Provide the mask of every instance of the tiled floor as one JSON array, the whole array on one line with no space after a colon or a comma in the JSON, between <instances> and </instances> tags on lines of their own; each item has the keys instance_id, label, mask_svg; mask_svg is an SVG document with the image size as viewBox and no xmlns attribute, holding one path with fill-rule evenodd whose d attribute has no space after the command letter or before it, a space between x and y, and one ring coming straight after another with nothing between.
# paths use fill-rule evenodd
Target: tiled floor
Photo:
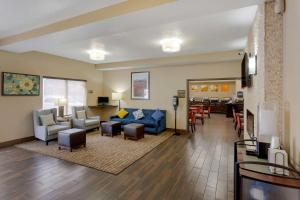
<instances>
[{"instance_id":1,"label":"tiled floor","mask_svg":"<svg viewBox=\"0 0 300 200\"><path fill-rule=\"evenodd\" d=\"M212 119L206 119L204 126L201 125L197 126L197 132L183 136L174 136L165 142L117 176L78 165L57 159L26 151L13 147L4 149L0 149L0 199L101 199L210 199L233 199L233 142L238 139L233 128L232 119L228 119L221 115L212 115Z\"/></svg>"}]
</instances>

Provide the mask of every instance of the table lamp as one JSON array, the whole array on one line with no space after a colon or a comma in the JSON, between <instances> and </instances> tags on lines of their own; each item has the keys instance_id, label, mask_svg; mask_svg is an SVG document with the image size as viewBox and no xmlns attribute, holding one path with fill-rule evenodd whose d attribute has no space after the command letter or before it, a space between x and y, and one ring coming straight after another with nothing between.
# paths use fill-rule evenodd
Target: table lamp
<instances>
[{"instance_id":1,"label":"table lamp","mask_svg":"<svg viewBox=\"0 0 300 200\"><path fill-rule=\"evenodd\" d=\"M58 107L59 112L57 113L59 113L59 117L64 117L64 108L67 104L67 100L64 98L58 98L56 104Z\"/></svg>"},{"instance_id":2,"label":"table lamp","mask_svg":"<svg viewBox=\"0 0 300 200\"><path fill-rule=\"evenodd\" d=\"M118 101L118 107L120 111L120 101L122 98L122 93L112 93L112 100L114 101Z\"/></svg>"}]
</instances>

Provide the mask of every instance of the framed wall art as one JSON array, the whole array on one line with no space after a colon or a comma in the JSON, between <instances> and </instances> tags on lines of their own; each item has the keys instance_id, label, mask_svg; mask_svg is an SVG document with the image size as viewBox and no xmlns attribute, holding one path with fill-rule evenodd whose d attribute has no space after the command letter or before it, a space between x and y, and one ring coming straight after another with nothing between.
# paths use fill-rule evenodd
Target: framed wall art
<instances>
[{"instance_id":1,"label":"framed wall art","mask_svg":"<svg viewBox=\"0 0 300 200\"><path fill-rule=\"evenodd\" d=\"M131 99L136 100L149 100L150 98L150 72L132 72L131 75Z\"/></svg>"},{"instance_id":2,"label":"framed wall art","mask_svg":"<svg viewBox=\"0 0 300 200\"><path fill-rule=\"evenodd\" d=\"M40 94L40 76L36 75L25 74L15 73L6 72L2 72L2 95L5 96L39 96Z\"/></svg>"}]
</instances>

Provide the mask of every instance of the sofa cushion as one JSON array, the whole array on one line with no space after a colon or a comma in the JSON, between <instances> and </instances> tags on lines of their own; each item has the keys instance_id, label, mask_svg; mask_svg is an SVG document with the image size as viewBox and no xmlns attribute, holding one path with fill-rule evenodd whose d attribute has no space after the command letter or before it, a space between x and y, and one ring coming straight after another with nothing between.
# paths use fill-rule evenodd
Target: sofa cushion
<instances>
[{"instance_id":1,"label":"sofa cushion","mask_svg":"<svg viewBox=\"0 0 300 200\"><path fill-rule=\"evenodd\" d=\"M142 110L140 109L138 110L133 112L134 119L137 120L144 118L144 114Z\"/></svg>"},{"instance_id":2,"label":"sofa cushion","mask_svg":"<svg viewBox=\"0 0 300 200\"><path fill-rule=\"evenodd\" d=\"M158 109L150 116L156 121L160 121L164 116L164 114Z\"/></svg>"},{"instance_id":3,"label":"sofa cushion","mask_svg":"<svg viewBox=\"0 0 300 200\"><path fill-rule=\"evenodd\" d=\"M69 128L68 126L58 125L51 125L53 126L49 126L47 127L48 131L48 135L52 135L56 134L60 131L69 129Z\"/></svg>"},{"instance_id":4,"label":"sofa cushion","mask_svg":"<svg viewBox=\"0 0 300 200\"><path fill-rule=\"evenodd\" d=\"M152 120L147 120L144 119L140 120L131 120L128 122L133 123L144 124L145 127L156 127L157 125L157 123L156 122Z\"/></svg>"},{"instance_id":5,"label":"sofa cushion","mask_svg":"<svg viewBox=\"0 0 300 200\"><path fill-rule=\"evenodd\" d=\"M128 114L128 112L124 109L120 109L122 110L118 111L116 115L120 118L121 118L121 119L126 117Z\"/></svg>"},{"instance_id":6,"label":"sofa cushion","mask_svg":"<svg viewBox=\"0 0 300 200\"><path fill-rule=\"evenodd\" d=\"M48 126L55 125L54 118L52 113L49 114L41 115L40 114L40 118L42 126Z\"/></svg>"},{"instance_id":7,"label":"sofa cushion","mask_svg":"<svg viewBox=\"0 0 300 200\"><path fill-rule=\"evenodd\" d=\"M88 126L98 125L99 123L99 121L95 119L86 119L85 121L85 125Z\"/></svg>"},{"instance_id":8,"label":"sofa cushion","mask_svg":"<svg viewBox=\"0 0 300 200\"><path fill-rule=\"evenodd\" d=\"M111 122L112 121L120 122L122 124L120 125L125 125L129 123L131 121L128 119L115 118L111 118Z\"/></svg>"}]
</instances>

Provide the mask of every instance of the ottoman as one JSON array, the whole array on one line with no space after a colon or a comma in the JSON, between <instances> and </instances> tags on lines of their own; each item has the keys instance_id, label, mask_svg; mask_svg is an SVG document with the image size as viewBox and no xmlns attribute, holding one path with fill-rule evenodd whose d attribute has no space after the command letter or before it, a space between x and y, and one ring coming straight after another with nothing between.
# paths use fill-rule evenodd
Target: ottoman
<instances>
[{"instance_id":1,"label":"ottoman","mask_svg":"<svg viewBox=\"0 0 300 200\"><path fill-rule=\"evenodd\" d=\"M66 148L70 150L71 153L72 151L72 149L76 147L78 147L82 145L85 147L86 145L86 133L84 129L81 129L73 128L71 129L65 130L58 132L58 140L59 150L62 148Z\"/></svg>"},{"instance_id":2,"label":"ottoman","mask_svg":"<svg viewBox=\"0 0 300 200\"><path fill-rule=\"evenodd\" d=\"M128 138L137 140L143 138L144 138L144 125L142 124L134 123L130 123L132 124L125 125L124 128L124 139L126 140Z\"/></svg>"},{"instance_id":3,"label":"ottoman","mask_svg":"<svg viewBox=\"0 0 300 200\"><path fill-rule=\"evenodd\" d=\"M105 122L101 123L101 133L102 137L105 133L105 135L110 135L112 137L115 135L121 134L121 123L119 122L111 121L107 121L109 122Z\"/></svg>"}]
</instances>

